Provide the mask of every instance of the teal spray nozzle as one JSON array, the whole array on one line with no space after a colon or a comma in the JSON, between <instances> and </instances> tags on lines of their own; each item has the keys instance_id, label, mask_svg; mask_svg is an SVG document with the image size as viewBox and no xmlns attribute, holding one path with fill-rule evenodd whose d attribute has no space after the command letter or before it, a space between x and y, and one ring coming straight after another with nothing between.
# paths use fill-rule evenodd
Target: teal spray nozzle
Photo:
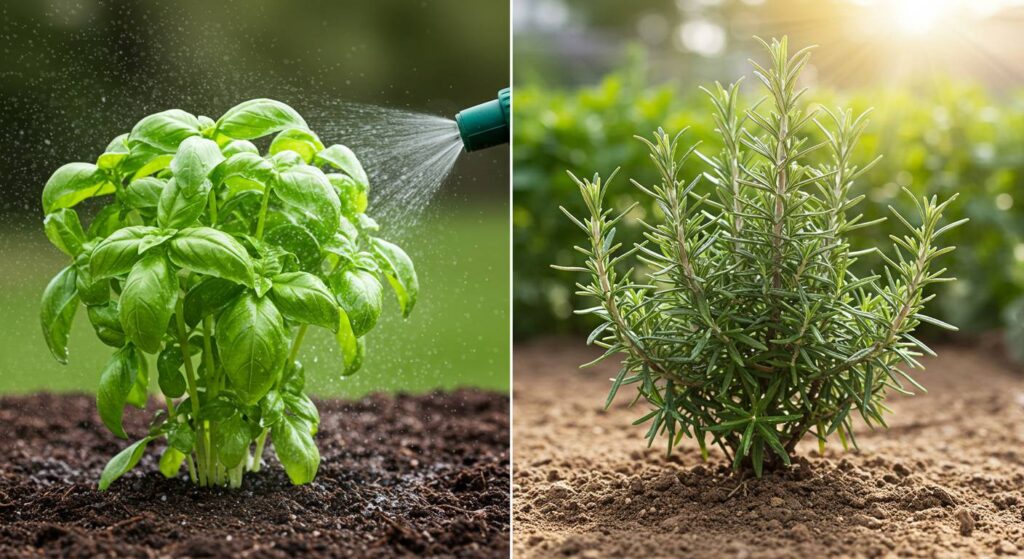
<instances>
[{"instance_id":1,"label":"teal spray nozzle","mask_svg":"<svg viewBox=\"0 0 1024 559\"><path fill-rule=\"evenodd\" d=\"M460 111L455 118L463 144L467 152L473 151L508 143L510 138L511 93L509 88L504 88L498 92L498 98Z\"/></svg>"}]
</instances>

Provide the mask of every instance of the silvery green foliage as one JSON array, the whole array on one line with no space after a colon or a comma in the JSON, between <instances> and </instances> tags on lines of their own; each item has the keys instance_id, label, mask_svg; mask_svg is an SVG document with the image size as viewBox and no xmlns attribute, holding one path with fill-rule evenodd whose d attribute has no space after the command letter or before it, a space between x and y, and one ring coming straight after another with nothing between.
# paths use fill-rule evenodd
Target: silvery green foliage
<instances>
[{"instance_id":1,"label":"silvery green foliage","mask_svg":"<svg viewBox=\"0 0 1024 559\"><path fill-rule=\"evenodd\" d=\"M320 421L316 408L304 391L304 369L297 359L304 334L310 325L334 331L341 352L340 372L348 376L360 368L365 352L365 336L381 315L384 280L392 286L405 317L418 299L418 281L412 262L401 248L377 236L378 225L366 214L369 184L366 174L353 152L341 144L325 147L293 108L272 99L255 99L232 108L217 121L175 109L148 116L111 143L95 163L70 163L55 171L42 192L46 235L72 261L45 288L41 314L43 333L56 359L66 364L69 329L81 302L100 340L116 349L100 376L97 404L102 421L117 437L128 438L121 419L126 403L142 408L148 400L152 364L168 409L157 413L147 434L112 459L98 482L101 490L137 464L150 441L167 439L159 470L168 477L176 476L185 462L191 479L200 485L240 485L244 471L258 471L267 436L293 484L309 483L316 474L320 458L314 439ZM84 229L74 208L81 201L99 196L110 200ZM263 154L251 140L273 135Z\"/></svg>"},{"instance_id":2,"label":"silvery green foliage","mask_svg":"<svg viewBox=\"0 0 1024 559\"><path fill-rule=\"evenodd\" d=\"M646 242L627 248L615 241L615 225L630 215L631 207L617 214L603 204L610 179L576 180L590 214L579 219L562 209L586 235L590 245L576 248L586 257L585 266L564 269L589 274L591 283L578 285L580 294L596 300L596 306L578 311L596 316L600 322L587 341L608 349L600 360L617 355L623 362L607 400L609 405L620 390L631 385L650 410L635 422L647 425L648 442L665 435L669 452L685 436L695 438L707 457L707 444L719 446L737 470L750 466L759 477L765 468L789 463L797 442L811 433L823 447L828 436L837 433L844 446L855 443L852 420L857 414L869 425L884 425L885 393L923 390L905 370L922 367L917 358L932 351L911 334L922 321L953 328L923 314L926 286L951 279L931 267L936 258L954 249L937 245L940 236L963 222L940 226L942 212L952 200L915 199L918 215L909 220L893 210L893 216L907 228L904 237L892 236L893 247L880 274L857 278L849 269L858 256L875 249L856 251L845 241L850 230L873 225L850 214L864 196L850 197L851 187L871 163L860 167L849 157L867 120L848 111L808 110L798 102L804 91L794 87L810 56L806 48L789 57L786 39L764 44L770 56L770 66L753 65L766 94L764 102L744 112L737 109L738 86L708 91L723 149L713 155L680 148L680 138L661 131L645 142L662 181L652 185L634 184L640 194L655 200L659 213L644 219ZM696 177L682 177L682 162L696 154L705 162L706 172ZM818 126L828 141L808 146L804 133L809 126ZM830 163L814 166L807 156L815 150L828 150ZM714 184L712 195L697 196L693 188L703 179Z\"/></svg>"}]
</instances>

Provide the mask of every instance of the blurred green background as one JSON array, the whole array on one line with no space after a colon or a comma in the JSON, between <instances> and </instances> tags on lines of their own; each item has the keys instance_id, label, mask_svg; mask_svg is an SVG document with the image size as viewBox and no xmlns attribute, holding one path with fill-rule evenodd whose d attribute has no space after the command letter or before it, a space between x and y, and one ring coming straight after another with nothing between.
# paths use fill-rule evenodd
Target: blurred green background
<instances>
[{"instance_id":1,"label":"blurred green background","mask_svg":"<svg viewBox=\"0 0 1024 559\"><path fill-rule=\"evenodd\" d=\"M327 143L345 143L345 138L327 135L338 100L385 106L451 117L461 109L492 98L509 80L509 8L507 0L463 1L298 3L279 0L210 2L199 0L151 3L128 0L58 0L43 2L6 2L0 5L0 136L8 149L0 161L3 195L0 199L0 305L0 392L94 389L110 349L100 345L80 312L72 333L70 366L61 366L50 357L40 334L37 302L49 278L66 263L42 233L39 193L51 172L67 161L93 161L112 137L128 130L142 116L172 107L215 116L242 100L267 96L287 102L301 112ZM388 299L382 323L367 337L368 355L363 369L353 377L340 379L333 339L318 332L302 350L311 386L319 394L355 396L374 391L422 391L466 385L508 391L509 367L508 149L498 149L463 155L438 196L416 223L382 224L381 235L403 246L416 263L422 287L419 304L410 319L403 321L393 299ZM387 160L387 154L363 154L374 161Z\"/></svg>"},{"instance_id":2,"label":"blurred green background","mask_svg":"<svg viewBox=\"0 0 1024 559\"><path fill-rule=\"evenodd\" d=\"M875 110L854 160L865 164L877 154L885 156L854 188L868 198L857 208L870 218L887 214L887 204L908 209L909 200L899 192L903 186L918 194L961 195L947 218L972 218L950 241L961 247L943 262L961 280L945 286L929 312L961 327L960 338L967 340L994 330L1006 332L1011 352L1024 349L1024 2L1013 0L821 0L641 0L628 4L599 0L516 0L514 16L514 67L516 83L513 164L513 301L516 337L588 332L594 323L572 314L572 309L591 305L573 296L573 275L550 269L549 264L578 265L580 257L570 246L583 240L578 230L557 209L562 204L578 215L584 208L566 170L583 175L623 168L623 175L649 184L655 176L645 148L633 135L648 135L659 126L673 132L690 126L687 138L709 154L719 149L710 116L711 104L696 88L745 76L745 106L756 100L748 57L763 58L752 36L774 37L788 34L794 47L818 44L801 85L811 87L806 103ZM610 188L614 205L624 208L633 201L647 202L638 214L650 216L658 212L624 178ZM889 247L888 234L899 232L898 222L857 231L854 247ZM618 228L627 247L641 238L637 222L628 219ZM705 169L697 158L690 158L684 173L692 178ZM858 263L866 269L878 263L869 258Z\"/></svg>"}]
</instances>

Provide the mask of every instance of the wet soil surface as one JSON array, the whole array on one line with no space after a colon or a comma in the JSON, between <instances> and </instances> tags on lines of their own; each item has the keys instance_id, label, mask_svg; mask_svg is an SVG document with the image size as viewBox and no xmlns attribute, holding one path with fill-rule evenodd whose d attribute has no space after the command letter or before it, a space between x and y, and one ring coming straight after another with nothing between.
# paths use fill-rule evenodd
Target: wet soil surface
<instances>
[{"instance_id":1,"label":"wet soil surface","mask_svg":"<svg viewBox=\"0 0 1024 559\"><path fill-rule=\"evenodd\" d=\"M576 340L548 341L515 347L514 408L514 550L516 557L905 557L1021 556L1024 552L1024 375L982 348L938 347L939 357L926 360L927 370L916 375L930 393L914 397L890 397L889 431L857 430L860 451L844 452L837 440L819 457L814 440L797 448L800 458L793 468L742 483L730 474L722 454L717 451L703 464L696 443L686 439L670 459L662 447L648 450L642 436L646 428L629 425L647 411L640 405L630 410L625 389L608 412L602 409L616 364L581 370L577 366L598 356Z\"/></svg>"},{"instance_id":2,"label":"wet soil surface","mask_svg":"<svg viewBox=\"0 0 1024 559\"><path fill-rule=\"evenodd\" d=\"M373 396L354 402L318 401L323 423L316 439L323 457L318 476L312 484L293 488L268 448L262 472L247 475L240 491L194 488L183 475L170 481L158 474L157 463L162 444L152 444L141 464L102 494L94 486L106 461L125 444L102 429L92 397L43 395L0 398L0 557L87 557L110 556L147 557L245 557L388 556L412 554L466 557L507 557L509 548L509 469L508 396L467 390L418 396ZM125 417L128 434L144 434L147 414L131 408Z\"/></svg>"}]
</instances>

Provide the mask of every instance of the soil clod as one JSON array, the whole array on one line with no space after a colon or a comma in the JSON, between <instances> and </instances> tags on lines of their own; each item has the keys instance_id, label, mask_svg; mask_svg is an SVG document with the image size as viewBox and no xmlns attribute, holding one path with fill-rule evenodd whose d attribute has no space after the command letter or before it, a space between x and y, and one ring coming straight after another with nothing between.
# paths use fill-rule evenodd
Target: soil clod
<instances>
[{"instance_id":1,"label":"soil clod","mask_svg":"<svg viewBox=\"0 0 1024 559\"><path fill-rule=\"evenodd\" d=\"M959 524L959 530L961 534L966 537L971 536L975 528L976 523L972 514L966 509L961 508L956 512L955 517Z\"/></svg>"}]
</instances>

